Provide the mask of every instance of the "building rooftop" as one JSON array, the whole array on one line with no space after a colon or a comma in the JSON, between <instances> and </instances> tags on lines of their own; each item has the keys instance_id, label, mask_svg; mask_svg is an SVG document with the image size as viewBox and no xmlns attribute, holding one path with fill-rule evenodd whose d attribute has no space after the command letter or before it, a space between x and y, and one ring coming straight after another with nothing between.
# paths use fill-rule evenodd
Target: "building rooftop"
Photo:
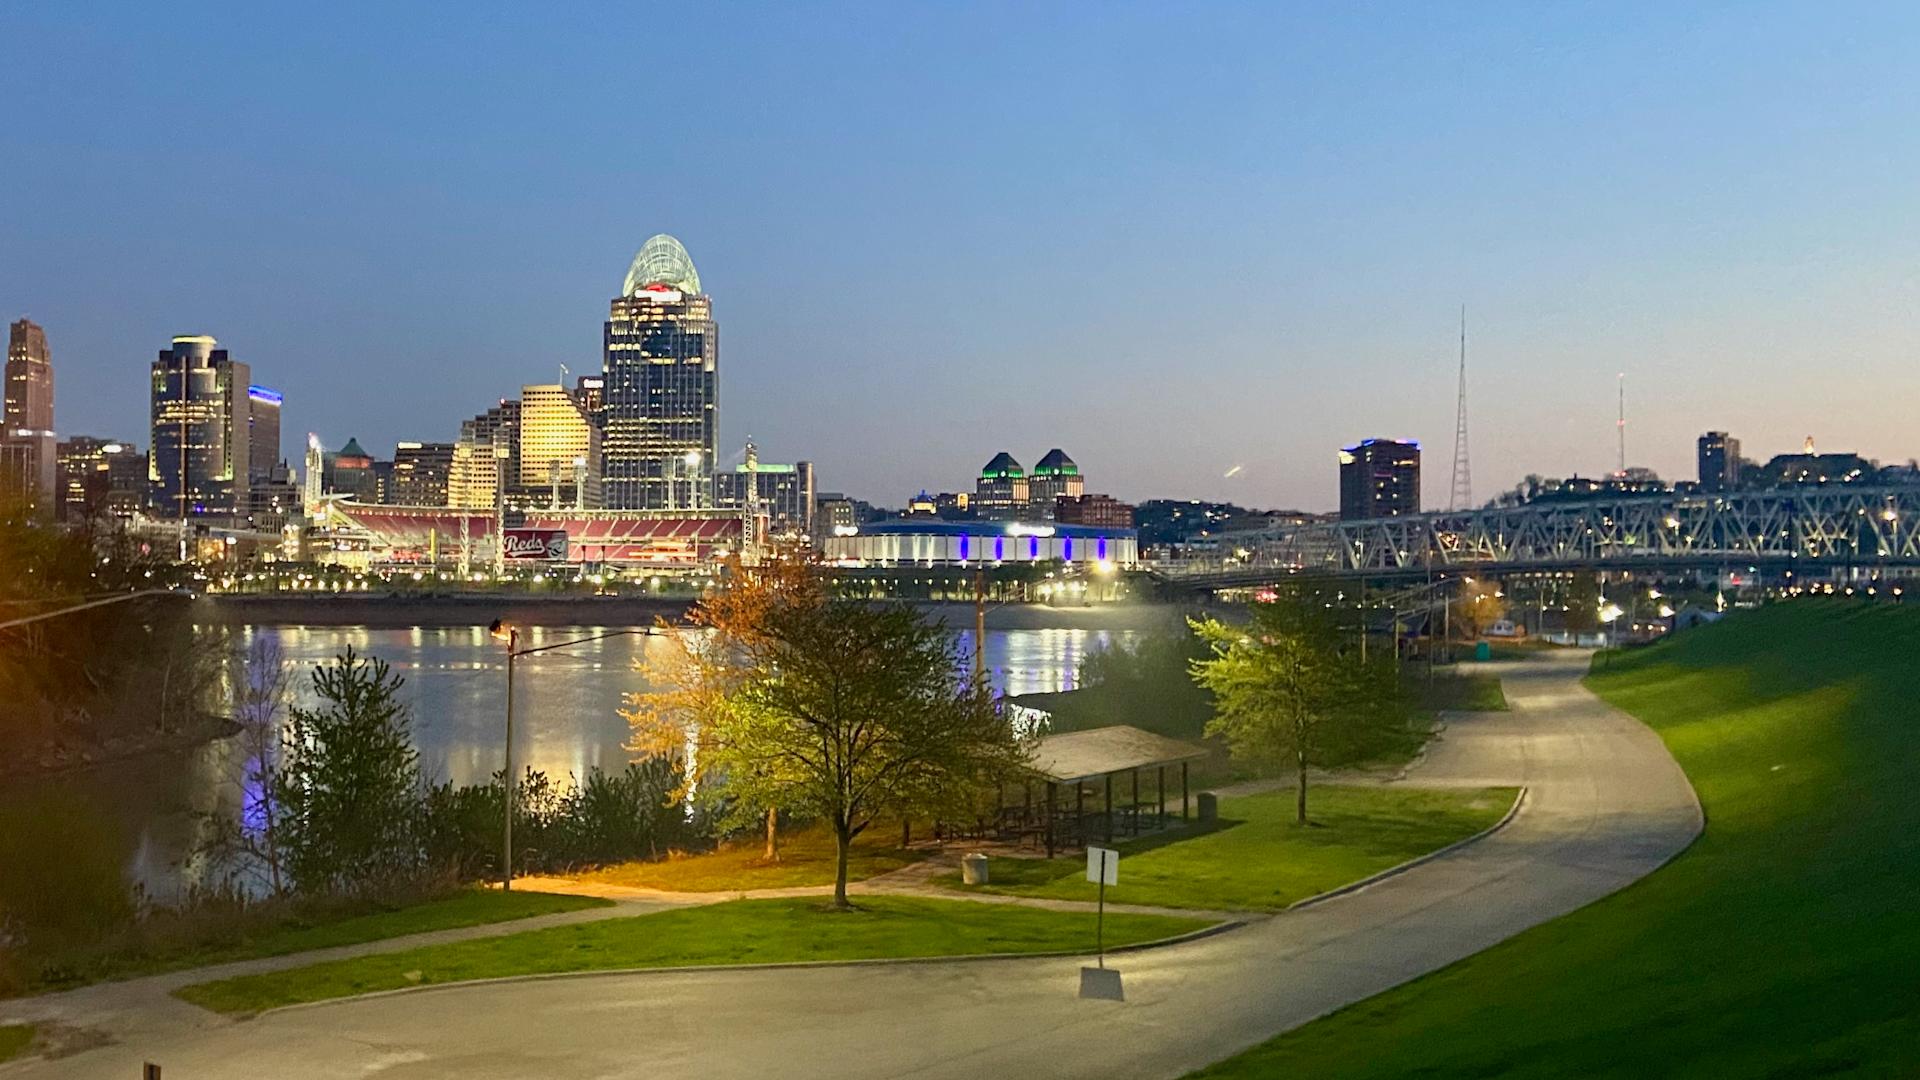
<instances>
[{"instance_id":1,"label":"building rooftop","mask_svg":"<svg viewBox=\"0 0 1920 1080\"><path fill-rule=\"evenodd\" d=\"M697 295L701 292L701 282L690 255L676 238L663 233L649 237L633 259L622 286L622 296L633 296L640 292L668 290Z\"/></svg>"},{"instance_id":2,"label":"building rooftop","mask_svg":"<svg viewBox=\"0 0 1920 1080\"><path fill-rule=\"evenodd\" d=\"M1013 479L1025 477L1024 468L1007 452L1001 451L983 468L980 475L982 479Z\"/></svg>"},{"instance_id":3,"label":"building rooftop","mask_svg":"<svg viewBox=\"0 0 1920 1080\"><path fill-rule=\"evenodd\" d=\"M1127 724L1044 736L1038 740L1031 767L1044 778L1062 782L1082 781L1132 769L1179 763L1204 757L1207 752L1203 747L1164 737Z\"/></svg>"},{"instance_id":4,"label":"building rooftop","mask_svg":"<svg viewBox=\"0 0 1920 1080\"><path fill-rule=\"evenodd\" d=\"M1033 477L1050 476L1079 476L1078 465L1059 448L1053 448L1038 463L1033 472Z\"/></svg>"}]
</instances>

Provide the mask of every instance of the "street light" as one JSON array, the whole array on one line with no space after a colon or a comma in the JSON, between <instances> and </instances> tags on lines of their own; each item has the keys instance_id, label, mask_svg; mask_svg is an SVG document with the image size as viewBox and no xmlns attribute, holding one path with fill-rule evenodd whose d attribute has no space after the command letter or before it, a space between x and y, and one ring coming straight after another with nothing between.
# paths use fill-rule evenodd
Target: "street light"
<instances>
[{"instance_id":1,"label":"street light","mask_svg":"<svg viewBox=\"0 0 1920 1080\"><path fill-rule=\"evenodd\" d=\"M618 630L543 646L522 649L518 645L518 627L497 618L488 625L491 637L507 643L506 687L504 814L502 842L502 891L510 891L513 874L512 851L512 827L517 791L517 779L514 768L513 745L514 662L520 657L620 636L643 635L650 636L661 632L656 626Z\"/></svg>"}]
</instances>

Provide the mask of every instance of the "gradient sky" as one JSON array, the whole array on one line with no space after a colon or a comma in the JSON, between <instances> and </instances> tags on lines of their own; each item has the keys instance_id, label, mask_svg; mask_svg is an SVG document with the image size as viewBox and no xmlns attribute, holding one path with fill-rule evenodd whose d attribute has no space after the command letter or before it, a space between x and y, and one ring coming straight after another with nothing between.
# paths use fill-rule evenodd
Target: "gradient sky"
<instances>
[{"instance_id":1,"label":"gradient sky","mask_svg":"<svg viewBox=\"0 0 1920 1080\"><path fill-rule=\"evenodd\" d=\"M390 455L395 439L452 439L460 421L525 383L597 368L605 306L647 235L673 232L693 254L722 324L722 443L755 437L766 460L814 459L823 486L896 506L916 489L960 489L1002 447L1028 465L1057 444L1078 459L1096 491L1321 509L1336 503L1335 448L1368 435L1417 437L1427 446L1426 499L1444 506L1452 451L1458 307L1469 306L1474 494L1482 500L1529 472L1597 474L1614 467L1615 374L1628 373L1629 460L1687 479L1698 432L1727 427L1758 457L1797 448L1803 438L1893 461L1918 455L1920 253L1920 5L1113 5L619 6L347 5L18 4L0 13L0 314L43 322L53 347L60 431L146 438L145 367L174 333L210 332L287 396L285 454L310 430Z\"/></svg>"}]
</instances>

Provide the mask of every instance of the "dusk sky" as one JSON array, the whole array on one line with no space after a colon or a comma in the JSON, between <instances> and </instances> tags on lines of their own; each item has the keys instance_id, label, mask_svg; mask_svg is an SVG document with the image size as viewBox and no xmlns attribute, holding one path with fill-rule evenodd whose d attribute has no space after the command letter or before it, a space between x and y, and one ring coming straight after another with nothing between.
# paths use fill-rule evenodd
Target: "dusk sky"
<instances>
[{"instance_id":1,"label":"dusk sky","mask_svg":"<svg viewBox=\"0 0 1920 1080\"><path fill-rule=\"evenodd\" d=\"M721 323L722 445L755 437L766 460L814 459L822 487L897 506L917 489L961 490L1001 448L1027 464L1064 446L1100 492L1326 510L1336 503L1335 449L1365 436L1416 437L1426 446L1426 501L1445 505L1453 441L1458 308L1468 305L1474 495L1484 500L1529 473L1599 475L1615 465L1615 375L1627 372L1630 462L1691 479L1696 434L1724 427L1758 458L1817 442L1895 462L1919 455L1920 7L1829 5L1139 5L610 6L596 11L380 4L205 8L14 3L0 17L0 314L42 322L52 343L59 431L147 439L146 366L175 333L211 333L287 399L283 453L296 458L305 431L390 456L395 439L452 440L461 421L524 384L599 369L601 323L635 249L653 232L677 235L693 255Z\"/></svg>"}]
</instances>

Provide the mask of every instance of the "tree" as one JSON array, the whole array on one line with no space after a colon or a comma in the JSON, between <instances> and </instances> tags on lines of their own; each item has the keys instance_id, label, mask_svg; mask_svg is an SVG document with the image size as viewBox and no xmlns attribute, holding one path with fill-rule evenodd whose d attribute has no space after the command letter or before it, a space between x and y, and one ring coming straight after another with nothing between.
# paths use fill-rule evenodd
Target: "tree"
<instances>
[{"instance_id":1,"label":"tree","mask_svg":"<svg viewBox=\"0 0 1920 1080\"><path fill-rule=\"evenodd\" d=\"M280 803L277 781L282 750L282 721L291 696L292 668L286 661L277 638L263 632L254 638L241 662L241 679L234 696L233 718L238 728L233 741L238 754L230 779L239 791L239 813L235 817L218 808L209 815L210 838L202 850L212 859L230 865L237 863L262 877L273 895L283 894L287 887L279 840Z\"/></svg>"},{"instance_id":2,"label":"tree","mask_svg":"<svg viewBox=\"0 0 1920 1080\"><path fill-rule=\"evenodd\" d=\"M1342 636L1324 608L1296 594L1282 594L1271 601L1252 604L1246 625L1232 625L1213 618L1188 620L1191 629L1207 645L1210 657L1191 663L1192 678L1215 695L1215 713L1206 734L1224 739L1235 757L1294 770L1297 784L1296 822L1307 824L1308 768L1351 762L1378 751L1386 734L1406 732L1407 705L1390 657L1364 660L1344 647Z\"/></svg>"},{"instance_id":3,"label":"tree","mask_svg":"<svg viewBox=\"0 0 1920 1080\"><path fill-rule=\"evenodd\" d=\"M421 855L418 831L423 795L417 754L410 737L410 710L398 697L404 681L382 660L360 656L350 647L329 665L316 665L311 677L318 708L291 707L281 766L273 783L280 808L277 840L290 878L301 891L311 893L368 891L404 879L419 870Z\"/></svg>"},{"instance_id":4,"label":"tree","mask_svg":"<svg viewBox=\"0 0 1920 1080\"><path fill-rule=\"evenodd\" d=\"M713 636L698 649L708 667L696 694L670 689L644 717L696 717L695 751L705 763L697 770L745 807L787 809L826 822L836 840L835 908L847 909L848 856L852 842L882 816L935 812L957 805L1026 759L1026 748L985 691L971 680L954 634L913 609L831 597L816 567L783 559L762 568L737 569L726 588L704 599L693 620Z\"/></svg>"}]
</instances>

